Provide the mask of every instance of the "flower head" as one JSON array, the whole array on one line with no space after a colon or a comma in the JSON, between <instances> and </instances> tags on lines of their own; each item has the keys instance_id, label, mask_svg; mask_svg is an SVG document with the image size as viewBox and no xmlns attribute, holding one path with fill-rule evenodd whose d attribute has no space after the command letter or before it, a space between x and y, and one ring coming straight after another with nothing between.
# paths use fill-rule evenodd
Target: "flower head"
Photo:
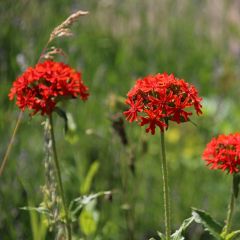
<instances>
[{"instance_id":1,"label":"flower head","mask_svg":"<svg viewBox=\"0 0 240 240\"><path fill-rule=\"evenodd\" d=\"M224 135L220 135L216 138L213 138L207 145L203 153L202 157L206 162L206 164L210 166L210 169L221 169L222 171L226 171L230 173L231 174L239 172L240 168L240 133L236 133L234 134Z\"/></svg>"},{"instance_id":2,"label":"flower head","mask_svg":"<svg viewBox=\"0 0 240 240\"><path fill-rule=\"evenodd\" d=\"M26 108L34 111L30 114L33 115L39 112L43 115L50 114L54 109L57 103L62 99L75 98L79 97L83 100L87 100L88 96L89 96L88 89L83 83L80 72L78 72L69 66L61 62L56 62L51 60L47 60L42 63L38 63L34 68L31 67L27 68L25 72L14 82L9 94L9 99L12 100L16 96L17 101L16 102L17 105L23 112Z\"/></svg>"},{"instance_id":3,"label":"flower head","mask_svg":"<svg viewBox=\"0 0 240 240\"><path fill-rule=\"evenodd\" d=\"M127 97L126 104L129 105L129 109L123 113L129 122L137 121L141 126L149 124L145 131L155 134L155 128L158 126L162 132L168 128L168 120L179 123L189 121L189 117L192 113L189 108L193 107L198 115L202 113L201 110L202 105L200 103L202 99L198 96L198 92L194 86L189 84L182 79L175 78L173 74L169 75L165 73L162 74L150 75L136 81L135 86L128 92Z\"/></svg>"}]
</instances>

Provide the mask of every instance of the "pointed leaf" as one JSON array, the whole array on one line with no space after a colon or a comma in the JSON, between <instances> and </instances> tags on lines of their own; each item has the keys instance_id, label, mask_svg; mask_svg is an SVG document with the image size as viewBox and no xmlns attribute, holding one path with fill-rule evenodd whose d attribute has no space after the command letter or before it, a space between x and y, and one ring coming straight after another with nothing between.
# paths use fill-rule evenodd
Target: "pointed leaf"
<instances>
[{"instance_id":1,"label":"pointed leaf","mask_svg":"<svg viewBox=\"0 0 240 240\"><path fill-rule=\"evenodd\" d=\"M87 236L94 234L97 228L97 222L95 218L94 219L94 214L92 212L85 210L84 209L80 216L79 221L80 226L83 233Z\"/></svg>"},{"instance_id":2,"label":"pointed leaf","mask_svg":"<svg viewBox=\"0 0 240 240\"><path fill-rule=\"evenodd\" d=\"M71 213L71 217L74 222L76 219L76 215L87 205L92 201L98 198L99 197L104 196L111 197L112 193L111 191L101 191L103 192L94 193L96 194L91 194L87 196L82 196L75 199L71 201L70 205L69 206L69 210Z\"/></svg>"},{"instance_id":3,"label":"pointed leaf","mask_svg":"<svg viewBox=\"0 0 240 240\"><path fill-rule=\"evenodd\" d=\"M33 240L38 240L45 239L46 234L47 230L47 224L44 223L44 216L42 213L39 218L38 212L34 209L35 210L30 209L30 211L29 212L30 218L30 222L33 236ZM28 204L30 205L34 205L33 204L31 200L28 200ZM26 208L30 208L32 207L25 207L28 211L29 209ZM24 208L23 210L25 210Z\"/></svg>"},{"instance_id":4,"label":"pointed leaf","mask_svg":"<svg viewBox=\"0 0 240 240\"><path fill-rule=\"evenodd\" d=\"M240 178L240 175L238 174L234 174L233 179L233 190L235 198L237 198L239 193Z\"/></svg>"},{"instance_id":5,"label":"pointed leaf","mask_svg":"<svg viewBox=\"0 0 240 240\"><path fill-rule=\"evenodd\" d=\"M196 127L198 127L198 125L190 119L189 120L191 123L192 124Z\"/></svg>"},{"instance_id":6,"label":"pointed leaf","mask_svg":"<svg viewBox=\"0 0 240 240\"><path fill-rule=\"evenodd\" d=\"M238 231L234 231L228 234L225 238L225 240L233 240L237 237L240 236L240 230L236 230Z\"/></svg>"},{"instance_id":7,"label":"pointed leaf","mask_svg":"<svg viewBox=\"0 0 240 240\"><path fill-rule=\"evenodd\" d=\"M194 221L194 217L193 216L189 218L184 220L182 224L178 230L174 233L171 236L171 240L182 240L186 239L182 236L183 233L190 224Z\"/></svg>"},{"instance_id":8,"label":"pointed leaf","mask_svg":"<svg viewBox=\"0 0 240 240\"><path fill-rule=\"evenodd\" d=\"M91 187L94 176L97 174L99 168L99 164L100 165L98 161L96 161L92 163L89 170L88 171L87 176L86 176L84 181L82 185L81 186L80 192L83 194L85 194L89 193L89 191Z\"/></svg>"},{"instance_id":9,"label":"pointed leaf","mask_svg":"<svg viewBox=\"0 0 240 240\"><path fill-rule=\"evenodd\" d=\"M39 213L49 215L49 212L47 208L41 207L22 207L19 209L24 210L31 211L35 211Z\"/></svg>"},{"instance_id":10,"label":"pointed leaf","mask_svg":"<svg viewBox=\"0 0 240 240\"><path fill-rule=\"evenodd\" d=\"M205 230L207 231L213 236L217 239L222 239L220 235L220 234L222 230L223 226L216 221L206 212L205 211L193 208L192 214L194 218L195 222L202 224Z\"/></svg>"},{"instance_id":11,"label":"pointed leaf","mask_svg":"<svg viewBox=\"0 0 240 240\"><path fill-rule=\"evenodd\" d=\"M158 231L158 233L157 231L159 238L160 236L160 240L166 240L166 239L165 235Z\"/></svg>"},{"instance_id":12,"label":"pointed leaf","mask_svg":"<svg viewBox=\"0 0 240 240\"><path fill-rule=\"evenodd\" d=\"M68 120L67 115L65 111L58 107L55 107L54 111L64 120L64 128L66 134L68 131Z\"/></svg>"}]
</instances>

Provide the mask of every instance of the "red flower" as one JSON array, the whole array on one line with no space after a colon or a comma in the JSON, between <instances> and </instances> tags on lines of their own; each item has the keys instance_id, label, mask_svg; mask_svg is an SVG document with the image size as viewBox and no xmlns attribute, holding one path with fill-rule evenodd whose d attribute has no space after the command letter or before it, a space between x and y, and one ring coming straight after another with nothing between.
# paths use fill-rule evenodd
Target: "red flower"
<instances>
[{"instance_id":1,"label":"red flower","mask_svg":"<svg viewBox=\"0 0 240 240\"><path fill-rule=\"evenodd\" d=\"M139 99L134 102L132 99L128 99L127 98L126 103L130 105L132 107L129 110L125 112L126 118L129 122L137 121L137 113L142 111L143 106L142 99Z\"/></svg>"},{"instance_id":2,"label":"red flower","mask_svg":"<svg viewBox=\"0 0 240 240\"><path fill-rule=\"evenodd\" d=\"M38 63L34 68L30 67L14 82L9 94L10 101L16 96L17 100L16 103L23 112L26 108L34 111L30 114L33 115L39 112L43 115L51 113L54 109L58 101L62 99L75 98L79 97L83 100L87 100L88 96L89 96L88 89L83 83L81 77L81 73L73 69L64 63L48 60L42 63Z\"/></svg>"},{"instance_id":3,"label":"red flower","mask_svg":"<svg viewBox=\"0 0 240 240\"><path fill-rule=\"evenodd\" d=\"M220 169L223 171L228 171L230 174L239 172L240 166L240 133L236 133L234 134L224 135L220 135L216 138L213 138L207 145L203 153L202 157L206 162L206 164L210 166L210 169Z\"/></svg>"},{"instance_id":4,"label":"red flower","mask_svg":"<svg viewBox=\"0 0 240 240\"><path fill-rule=\"evenodd\" d=\"M126 103L131 108L123 113L129 122L137 121L142 126L149 123L149 126L146 130L146 132L152 131L150 132L155 135L155 128L158 126L162 132L168 128L168 121L170 120L179 123L189 121L189 117L192 113L189 108L193 107L198 115L202 114L201 109L202 105L200 103L202 99L198 96L198 92L194 86L189 84L182 79L175 78L173 74L169 75L165 73L162 74L150 75L142 79L138 79L134 87L128 92Z\"/></svg>"},{"instance_id":5,"label":"red flower","mask_svg":"<svg viewBox=\"0 0 240 240\"><path fill-rule=\"evenodd\" d=\"M159 111L149 110L145 110L145 112L147 115L147 117L141 117L142 122L141 120L140 126L142 126L148 124L150 125L148 126L150 127L146 128L146 132L152 131L151 132L152 134L156 134L155 133L156 124L161 130L162 131L164 131L164 127L168 126L163 122L158 119L161 119L160 113Z\"/></svg>"}]
</instances>

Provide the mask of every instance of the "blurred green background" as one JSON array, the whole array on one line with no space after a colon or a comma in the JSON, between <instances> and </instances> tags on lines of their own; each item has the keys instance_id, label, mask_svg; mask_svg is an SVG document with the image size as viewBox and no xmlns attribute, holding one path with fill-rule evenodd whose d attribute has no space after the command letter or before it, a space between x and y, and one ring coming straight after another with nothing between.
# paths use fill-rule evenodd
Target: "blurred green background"
<instances>
[{"instance_id":1,"label":"blurred green background","mask_svg":"<svg viewBox=\"0 0 240 240\"><path fill-rule=\"evenodd\" d=\"M74 225L75 239L100 240L124 240L129 238L129 230L126 223L128 213L132 213L130 224L136 239L144 240L157 235L156 230L163 231L163 209L162 178L160 164L160 134L153 136L145 134L144 129L134 124L125 123L126 132L129 143L127 147L122 144L119 136L113 126L116 116L124 110L121 102L136 79L151 73L165 72L172 73L194 84L203 98L203 116L191 118L198 126L188 123L178 125L172 123L166 134L167 156L169 167L173 228L177 229L184 219L191 216L191 207L198 207L208 211L222 223L225 219L230 192L231 176L219 171L210 171L204 165L201 155L206 144L214 135L239 131L240 110L239 106L240 86L239 82L240 46L240 1L172 0L103 0L59 1L31 0L6 1L0 0L0 74L1 78L0 105L0 127L1 139L0 152L1 160L5 152L19 112L14 102L10 102L7 96L12 83L27 67L36 63L40 53L52 30L73 12L79 9L90 11L89 15L81 18L72 28L75 35L71 38L59 39L54 42L55 46L63 48L68 55L67 59L59 59L82 71L85 84L90 88L90 99L84 103L76 100L66 102L62 106L69 114L72 126L67 136L64 135L62 119L55 117L56 126L57 144L66 195L68 201L84 193L92 193L104 190L114 190L112 201L102 198L92 204ZM32 119L25 113L5 170L0 179L0 240L42 239L38 233L41 221L36 214L30 215L28 211L19 210L24 206L38 206L43 198L40 186L44 185L43 150L44 143L42 117L36 116ZM192 224L187 234L187 239L213 239L204 233L200 225ZM234 216L234 228L240 228L240 211L238 207ZM92 180L87 189L83 190L89 170L92 169ZM53 239L52 235L48 233L45 239ZM134 164L135 173L130 172Z\"/></svg>"}]
</instances>

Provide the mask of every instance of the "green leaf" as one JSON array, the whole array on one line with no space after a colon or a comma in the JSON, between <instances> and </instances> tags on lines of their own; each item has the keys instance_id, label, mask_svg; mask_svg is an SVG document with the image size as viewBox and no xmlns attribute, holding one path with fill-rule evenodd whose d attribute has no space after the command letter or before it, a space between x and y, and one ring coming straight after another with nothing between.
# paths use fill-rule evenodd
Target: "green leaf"
<instances>
[{"instance_id":1,"label":"green leaf","mask_svg":"<svg viewBox=\"0 0 240 240\"><path fill-rule=\"evenodd\" d=\"M238 174L234 174L233 177L233 190L235 198L237 198L239 193L240 178L240 175Z\"/></svg>"},{"instance_id":2,"label":"green leaf","mask_svg":"<svg viewBox=\"0 0 240 240\"><path fill-rule=\"evenodd\" d=\"M45 239L46 233L47 233L48 225L45 220L46 220L46 215L50 216L49 215L49 210L41 206L37 208L35 207L29 207L34 205L32 201L30 199L28 195L26 185L21 177L17 176L19 181L23 188L23 189L26 193L28 205L19 209L23 210L27 210L29 212L30 220L30 224L32 232L32 239L35 240L40 240ZM38 213L42 213L40 215L40 217Z\"/></svg>"},{"instance_id":3,"label":"green leaf","mask_svg":"<svg viewBox=\"0 0 240 240\"><path fill-rule=\"evenodd\" d=\"M76 220L76 216L83 208L83 207L87 205L92 201L96 199L101 196L111 196L112 192L110 191L101 191L103 192L94 193L96 194L91 194L87 196L82 196L75 199L71 201L70 205L69 206L69 210L71 213L71 217L72 221L74 221Z\"/></svg>"},{"instance_id":4,"label":"green leaf","mask_svg":"<svg viewBox=\"0 0 240 240\"><path fill-rule=\"evenodd\" d=\"M194 219L194 221L203 225L204 229L210 233L213 236L217 239L221 240L222 239L220 235L222 230L223 226L216 221L206 212L205 211L193 208L192 215Z\"/></svg>"},{"instance_id":5,"label":"green leaf","mask_svg":"<svg viewBox=\"0 0 240 240\"><path fill-rule=\"evenodd\" d=\"M44 221L44 215L42 214L41 213L40 218L35 209L33 210L32 211L31 208L29 212L30 218L30 222L33 236L33 240L38 240L45 239L46 234L47 230L47 225ZM32 201L30 200L28 200L28 205L33 205ZM26 209L32 207L24 207L24 209L22 208L24 210L28 210L30 209Z\"/></svg>"},{"instance_id":6,"label":"green leaf","mask_svg":"<svg viewBox=\"0 0 240 240\"><path fill-rule=\"evenodd\" d=\"M66 113L67 118L68 128L71 132L76 132L77 127L73 117L71 113L69 112Z\"/></svg>"},{"instance_id":7,"label":"green leaf","mask_svg":"<svg viewBox=\"0 0 240 240\"><path fill-rule=\"evenodd\" d=\"M194 217L193 216L189 218L184 220L182 224L178 230L174 233L171 236L171 240L182 240L186 239L182 236L182 234L190 224L194 221Z\"/></svg>"},{"instance_id":8,"label":"green leaf","mask_svg":"<svg viewBox=\"0 0 240 240\"><path fill-rule=\"evenodd\" d=\"M157 233L161 240L166 240L166 239L165 235L158 231Z\"/></svg>"},{"instance_id":9,"label":"green leaf","mask_svg":"<svg viewBox=\"0 0 240 240\"><path fill-rule=\"evenodd\" d=\"M189 120L191 124L192 124L196 127L198 127L198 125L190 119Z\"/></svg>"},{"instance_id":10,"label":"green leaf","mask_svg":"<svg viewBox=\"0 0 240 240\"><path fill-rule=\"evenodd\" d=\"M67 127L68 131L66 132L65 133L65 140L69 142L69 143L73 145L74 144L76 144L79 140L80 139L79 135L76 130L77 128L76 124L73 117L71 113L67 112L66 114L67 120Z\"/></svg>"},{"instance_id":11,"label":"green leaf","mask_svg":"<svg viewBox=\"0 0 240 240\"><path fill-rule=\"evenodd\" d=\"M97 228L97 219L94 218L94 213L85 209L86 210L83 210L80 216L79 222L82 232L87 236L94 234Z\"/></svg>"},{"instance_id":12,"label":"green leaf","mask_svg":"<svg viewBox=\"0 0 240 240\"><path fill-rule=\"evenodd\" d=\"M31 211L35 211L42 214L49 215L50 214L47 208L41 207L22 207L19 209L24 210Z\"/></svg>"},{"instance_id":13,"label":"green leaf","mask_svg":"<svg viewBox=\"0 0 240 240\"><path fill-rule=\"evenodd\" d=\"M225 240L232 240L239 236L240 236L240 230L236 230L238 231L234 231L228 234L225 238Z\"/></svg>"},{"instance_id":14,"label":"green leaf","mask_svg":"<svg viewBox=\"0 0 240 240\"><path fill-rule=\"evenodd\" d=\"M66 134L68 131L68 120L67 115L65 111L58 107L55 107L54 110L64 121L64 128Z\"/></svg>"},{"instance_id":15,"label":"green leaf","mask_svg":"<svg viewBox=\"0 0 240 240\"><path fill-rule=\"evenodd\" d=\"M89 191L91 187L94 176L97 174L99 168L99 164L100 165L98 161L96 161L92 163L83 183L81 186L80 192L83 194L87 194Z\"/></svg>"}]
</instances>

